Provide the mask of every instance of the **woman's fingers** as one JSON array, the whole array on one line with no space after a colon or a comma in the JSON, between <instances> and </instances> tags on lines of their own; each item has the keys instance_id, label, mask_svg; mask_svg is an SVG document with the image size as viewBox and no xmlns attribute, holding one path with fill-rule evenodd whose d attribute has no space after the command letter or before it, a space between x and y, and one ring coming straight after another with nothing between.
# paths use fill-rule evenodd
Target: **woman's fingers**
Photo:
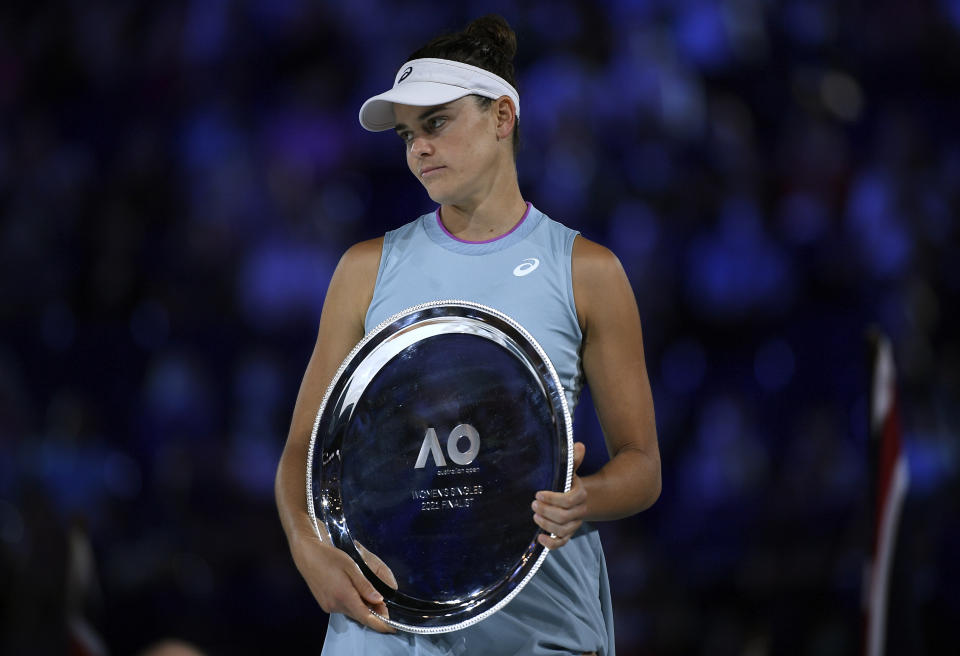
<instances>
[{"instance_id":1,"label":"woman's fingers","mask_svg":"<svg viewBox=\"0 0 960 656\"><path fill-rule=\"evenodd\" d=\"M347 569L347 573L353 586L354 594L349 596L344 600L347 604L348 615L360 623L379 632L392 633L396 630L374 614L374 612L385 618L389 618L389 613L382 596L363 575L358 567L351 561L351 567Z\"/></svg>"},{"instance_id":2,"label":"woman's fingers","mask_svg":"<svg viewBox=\"0 0 960 656\"><path fill-rule=\"evenodd\" d=\"M295 543L294 560L320 606L328 613L341 613L374 630L387 633L396 631L373 613L374 611L384 617L388 616L387 608L381 595L363 575L356 563L345 553L327 544L322 543L312 537L302 543Z\"/></svg>"},{"instance_id":3,"label":"woman's fingers","mask_svg":"<svg viewBox=\"0 0 960 656\"><path fill-rule=\"evenodd\" d=\"M531 506L534 513L534 521L546 533L538 536L539 543L551 550L565 545L580 527L587 512L587 494L578 476L574 475L570 491L564 493L545 491L538 492ZM574 448L574 464L577 469L584 458L585 449L581 443L575 443Z\"/></svg>"},{"instance_id":4,"label":"woman's fingers","mask_svg":"<svg viewBox=\"0 0 960 656\"><path fill-rule=\"evenodd\" d=\"M394 590L398 590L398 584L392 570L375 554L364 547L361 543L354 541L354 543L361 555L364 561L373 573L382 581Z\"/></svg>"},{"instance_id":5,"label":"woman's fingers","mask_svg":"<svg viewBox=\"0 0 960 656\"><path fill-rule=\"evenodd\" d=\"M576 531L582 523L581 519L577 517L573 517L559 521L547 517L540 513L534 513L534 519L535 523L546 532L559 535L568 535L576 532Z\"/></svg>"},{"instance_id":6,"label":"woman's fingers","mask_svg":"<svg viewBox=\"0 0 960 656\"><path fill-rule=\"evenodd\" d=\"M549 550L553 550L561 547L567 543L573 535L571 534L562 537L545 533L541 533L538 537L538 542Z\"/></svg>"}]
</instances>

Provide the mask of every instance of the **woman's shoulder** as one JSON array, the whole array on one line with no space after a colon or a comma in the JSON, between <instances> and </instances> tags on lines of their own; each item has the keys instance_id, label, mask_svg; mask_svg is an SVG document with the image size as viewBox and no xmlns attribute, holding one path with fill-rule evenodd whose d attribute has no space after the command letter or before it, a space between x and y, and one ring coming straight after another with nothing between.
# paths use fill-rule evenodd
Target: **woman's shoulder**
<instances>
[{"instance_id":1,"label":"woman's shoulder","mask_svg":"<svg viewBox=\"0 0 960 656\"><path fill-rule=\"evenodd\" d=\"M573 251L572 255L575 261L579 261L586 266L609 266L615 263L619 265L619 260L612 250L605 246L597 242L591 240L578 233L573 245Z\"/></svg>"},{"instance_id":2,"label":"woman's shoulder","mask_svg":"<svg viewBox=\"0 0 960 656\"><path fill-rule=\"evenodd\" d=\"M625 271L619 259L613 251L605 246L582 236L578 234L574 240L571 259L572 265L572 273L575 289L579 287L584 289L601 290L612 284L626 279Z\"/></svg>"},{"instance_id":3,"label":"woman's shoulder","mask_svg":"<svg viewBox=\"0 0 960 656\"><path fill-rule=\"evenodd\" d=\"M384 237L379 237L355 243L346 250L341 258L339 266L346 273L352 275L359 275L371 271L375 274L378 269L384 241Z\"/></svg>"}]
</instances>

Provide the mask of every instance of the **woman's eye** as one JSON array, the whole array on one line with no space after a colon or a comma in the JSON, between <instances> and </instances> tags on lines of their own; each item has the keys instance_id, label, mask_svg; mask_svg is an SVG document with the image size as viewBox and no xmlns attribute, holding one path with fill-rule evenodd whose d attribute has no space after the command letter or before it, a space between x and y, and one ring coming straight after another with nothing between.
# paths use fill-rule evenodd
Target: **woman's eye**
<instances>
[{"instance_id":1,"label":"woman's eye","mask_svg":"<svg viewBox=\"0 0 960 656\"><path fill-rule=\"evenodd\" d=\"M445 123L446 119L445 117L433 117L428 120L428 124L431 129L437 129L441 127Z\"/></svg>"}]
</instances>

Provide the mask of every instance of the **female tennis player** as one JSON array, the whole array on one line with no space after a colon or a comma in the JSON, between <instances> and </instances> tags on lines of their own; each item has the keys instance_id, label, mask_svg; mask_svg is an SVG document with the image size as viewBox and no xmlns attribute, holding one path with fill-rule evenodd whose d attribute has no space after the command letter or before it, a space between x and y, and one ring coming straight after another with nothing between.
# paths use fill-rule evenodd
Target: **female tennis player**
<instances>
[{"instance_id":1,"label":"female tennis player","mask_svg":"<svg viewBox=\"0 0 960 656\"><path fill-rule=\"evenodd\" d=\"M405 153L407 167L439 207L381 238L358 243L345 252L333 275L321 316L316 345L305 372L276 480L277 505L295 564L323 610L330 614L323 654L614 654L614 635L606 566L597 532L587 522L625 518L649 507L661 493L660 463L651 393L646 371L639 314L633 292L615 254L548 217L525 200L519 188L515 161L521 105L512 70L517 38L503 18L488 16L473 21L462 32L438 37L416 52L398 69L393 88L366 101L360 111L360 122L368 131L394 130ZM544 348L564 385L569 407L573 408L584 382L589 385L610 458L598 472L582 478L575 475L569 493L539 492L530 500L532 521L545 532L537 539L552 552L529 583L501 610L465 629L433 636L395 631L372 612L387 616L384 600L347 555L317 538L307 513L304 484L308 448L317 405L344 358L369 330L391 315L419 303L448 298L464 299L493 307L520 322ZM575 467L583 461L584 445L575 444ZM389 570L372 569L387 582Z\"/></svg>"}]
</instances>

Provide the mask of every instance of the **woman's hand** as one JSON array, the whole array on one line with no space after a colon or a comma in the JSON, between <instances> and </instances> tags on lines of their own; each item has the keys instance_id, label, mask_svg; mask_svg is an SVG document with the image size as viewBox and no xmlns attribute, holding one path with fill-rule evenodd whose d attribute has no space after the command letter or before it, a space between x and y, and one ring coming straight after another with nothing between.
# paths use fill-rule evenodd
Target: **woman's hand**
<instances>
[{"instance_id":1,"label":"woman's hand","mask_svg":"<svg viewBox=\"0 0 960 656\"><path fill-rule=\"evenodd\" d=\"M536 499L532 504L535 523L546 532L538 536L538 542L548 549L556 549L567 543L580 527L587 514L587 492L576 472L583 461L585 450L584 444L577 441L574 445L574 473L570 490L565 493L539 491L536 495Z\"/></svg>"},{"instance_id":2,"label":"woman's hand","mask_svg":"<svg viewBox=\"0 0 960 656\"><path fill-rule=\"evenodd\" d=\"M302 536L294 540L291 549L295 563L318 603L326 613L342 613L361 624L381 633L395 633L394 629L372 613L388 618L388 611L383 598L363 575L356 563L344 552L312 536Z\"/></svg>"},{"instance_id":3,"label":"woman's hand","mask_svg":"<svg viewBox=\"0 0 960 656\"><path fill-rule=\"evenodd\" d=\"M375 576L376 576L384 583L394 590L398 590L398 583L391 569L375 554L367 549L359 542L354 539L354 544L366 564Z\"/></svg>"}]
</instances>

